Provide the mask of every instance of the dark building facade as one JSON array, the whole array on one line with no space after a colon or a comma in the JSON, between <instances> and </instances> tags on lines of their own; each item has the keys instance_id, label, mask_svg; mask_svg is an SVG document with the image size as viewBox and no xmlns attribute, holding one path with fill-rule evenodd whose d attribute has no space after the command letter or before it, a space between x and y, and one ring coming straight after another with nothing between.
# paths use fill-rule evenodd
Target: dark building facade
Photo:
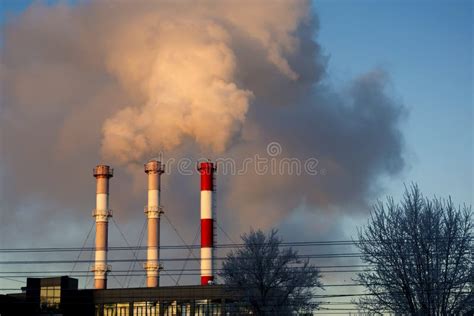
<instances>
[{"instance_id":1,"label":"dark building facade","mask_svg":"<svg viewBox=\"0 0 474 316\"><path fill-rule=\"evenodd\" d=\"M147 316L198 315L241 315L248 314L240 305L237 293L230 291L221 285L203 286L174 286L151 288L124 288L96 290L92 289L78 289L78 280L65 276L52 278L28 278L26 287L22 289L22 293L0 295L0 316L35 315L112 316Z\"/></svg>"}]
</instances>

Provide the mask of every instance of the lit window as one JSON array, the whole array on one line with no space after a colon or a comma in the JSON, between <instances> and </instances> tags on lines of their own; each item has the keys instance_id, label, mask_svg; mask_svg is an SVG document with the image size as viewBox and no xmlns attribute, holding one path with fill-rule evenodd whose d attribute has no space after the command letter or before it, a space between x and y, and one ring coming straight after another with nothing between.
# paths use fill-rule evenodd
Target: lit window
<instances>
[{"instance_id":1,"label":"lit window","mask_svg":"<svg viewBox=\"0 0 474 316\"><path fill-rule=\"evenodd\" d=\"M40 288L40 302L41 308L46 309L57 309L59 308L60 300L60 295L61 293L60 286L46 286Z\"/></svg>"},{"instance_id":2,"label":"lit window","mask_svg":"<svg viewBox=\"0 0 474 316\"><path fill-rule=\"evenodd\" d=\"M115 304L104 304L104 316L116 316L116 308Z\"/></svg>"},{"instance_id":3,"label":"lit window","mask_svg":"<svg viewBox=\"0 0 474 316\"><path fill-rule=\"evenodd\" d=\"M129 316L129 303L118 303L117 306L117 316Z\"/></svg>"}]
</instances>

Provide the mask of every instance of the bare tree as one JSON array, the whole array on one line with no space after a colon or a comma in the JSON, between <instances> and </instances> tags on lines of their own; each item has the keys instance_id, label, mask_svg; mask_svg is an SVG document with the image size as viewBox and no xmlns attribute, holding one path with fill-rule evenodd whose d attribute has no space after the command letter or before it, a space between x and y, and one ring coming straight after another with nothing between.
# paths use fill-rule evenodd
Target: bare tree
<instances>
[{"instance_id":1,"label":"bare tree","mask_svg":"<svg viewBox=\"0 0 474 316\"><path fill-rule=\"evenodd\" d=\"M296 251L291 248L282 248L281 240L277 235L277 231L273 230L267 235L260 230L253 231L242 236L243 247L229 253L223 264L223 268L220 275L230 287L238 290L243 296L247 306L257 315L288 315L295 312L308 313L317 308L318 304L313 300L315 288L323 286L320 281L321 275L318 269L309 263L308 259L304 260L300 259Z\"/></svg>"},{"instance_id":2,"label":"bare tree","mask_svg":"<svg viewBox=\"0 0 474 316\"><path fill-rule=\"evenodd\" d=\"M405 190L403 201L398 205L390 197L385 204L380 201L373 209L368 225L359 231L357 247L362 251L362 260L370 266L365 272L358 274L357 280L366 287L369 295L357 302L362 309L377 313L388 311L406 315L454 315L474 310L473 289L474 276L473 253L474 240L472 211L470 207L456 208L450 198L446 200L424 198L416 184Z\"/></svg>"}]
</instances>

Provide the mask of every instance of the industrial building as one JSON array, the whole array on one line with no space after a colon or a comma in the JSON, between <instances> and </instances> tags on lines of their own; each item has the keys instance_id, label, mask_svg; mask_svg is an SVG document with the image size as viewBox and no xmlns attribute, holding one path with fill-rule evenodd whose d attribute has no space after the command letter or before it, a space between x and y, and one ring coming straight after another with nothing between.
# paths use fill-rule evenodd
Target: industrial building
<instances>
[{"instance_id":1,"label":"industrial building","mask_svg":"<svg viewBox=\"0 0 474 316\"><path fill-rule=\"evenodd\" d=\"M244 309L240 306L237 293L225 288L221 285L203 286L199 285L191 286L177 286L112 289L78 289L78 283L77 279L65 276L52 278L28 278L26 287L22 289L21 293L0 296L0 315L4 316L35 315L65 315L84 316L88 315L101 316L160 316L183 315L237 315L246 314Z\"/></svg>"},{"instance_id":2,"label":"industrial building","mask_svg":"<svg viewBox=\"0 0 474 316\"><path fill-rule=\"evenodd\" d=\"M198 169L201 179L201 201L200 205L201 221L201 276L199 285L185 286L159 286L159 275L162 268L160 264L160 217L164 211L160 202L161 176L164 172L164 166L160 161L153 159L144 165L144 170L147 176L148 188L148 200L144 212L147 219L147 257L143 267L146 273L146 288L127 288L107 289L107 277L112 268L107 261L108 245L108 221L113 214L109 207L109 190L110 180L114 175L112 167L105 165L98 165L93 170L93 175L96 179L96 207L92 212L96 228L94 264L92 268L94 275L94 289L78 289L78 280L67 276L47 278L28 278L26 287L22 288L20 293L0 295L0 316L19 315L59 315L134 316L195 315L234 315L247 314L246 310L241 306L239 293L222 285L214 284L214 221L215 215L214 202L215 182L214 175L216 169L213 162L200 162Z\"/></svg>"}]
</instances>

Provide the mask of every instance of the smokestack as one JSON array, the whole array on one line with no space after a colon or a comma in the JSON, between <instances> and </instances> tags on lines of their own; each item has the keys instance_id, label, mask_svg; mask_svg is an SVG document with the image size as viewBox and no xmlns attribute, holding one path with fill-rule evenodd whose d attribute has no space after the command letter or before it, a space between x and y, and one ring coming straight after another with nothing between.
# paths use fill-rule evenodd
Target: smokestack
<instances>
[{"instance_id":1,"label":"smokestack","mask_svg":"<svg viewBox=\"0 0 474 316\"><path fill-rule=\"evenodd\" d=\"M164 171L161 162L156 160L151 160L146 164L144 166L145 172L148 176L148 204L145 208L145 213L147 217L148 225L148 236L147 261L144 266L147 274L147 287L159 287L159 269L160 271L159 256L160 230L160 216L163 212L160 203L160 179L161 175Z\"/></svg>"},{"instance_id":2,"label":"smokestack","mask_svg":"<svg viewBox=\"0 0 474 316\"><path fill-rule=\"evenodd\" d=\"M93 170L93 174L96 179L96 209L92 212L96 222L95 258L95 264L92 269L94 273L94 289L105 289L107 286L107 275L111 267L107 263L108 235L108 218L112 216L112 212L109 208L109 180L113 175L113 169L106 165L97 165Z\"/></svg>"},{"instance_id":3,"label":"smokestack","mask_svg":"<svg viewBox=\"0 0 474 316\"><path fill-rule=\"evenodd\" d=\"M214 173L215 169L212 162L201 162L198 169L201 175L201 285L210 285L214 281L213 270L214 234L213 225L213 204L214 182Z\"/></svg>"}]
</instances>

